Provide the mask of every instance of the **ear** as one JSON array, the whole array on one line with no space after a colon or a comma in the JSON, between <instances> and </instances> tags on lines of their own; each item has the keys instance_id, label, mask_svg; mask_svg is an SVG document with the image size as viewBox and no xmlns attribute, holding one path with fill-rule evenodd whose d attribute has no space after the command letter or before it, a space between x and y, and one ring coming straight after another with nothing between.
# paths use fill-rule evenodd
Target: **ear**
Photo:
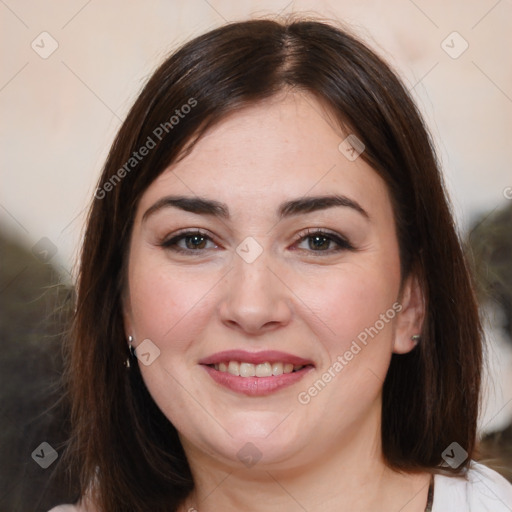
<instances>
[{"instance_id":1,"label":"ear","mask_svg":"<svg viewBox=\"0 0 512 512\"><path fill-rule=\"evenodd\" d=\"M393 348L393 352L399 354L404 354L410 352L417 344L412 340L412 336L421 333L425 314L425 305L423 293L418 279L416 275L411 273L406 279L403 285L399 300L402 308L397 317L395 328L395 336Z\"/></svg>"}]
</instances>

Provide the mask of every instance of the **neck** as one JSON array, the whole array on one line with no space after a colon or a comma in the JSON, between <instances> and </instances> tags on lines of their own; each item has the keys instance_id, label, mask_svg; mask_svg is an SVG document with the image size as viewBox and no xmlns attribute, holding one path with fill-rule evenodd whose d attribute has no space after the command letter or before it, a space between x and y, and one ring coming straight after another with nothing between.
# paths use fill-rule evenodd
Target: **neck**
<instances>
[{"instance_id":1,"label":"neck","mask_svg":"<svg viewBox=\"0 0 512 512\"><path fill-rule=\"evenodd\" d=\"M380 438L380 422L374 418L365 425L358 425L354 432L335 443L330 444L328 450L319 450L314 458L294 463L290 460L276 464L257 464L250 468L243 468L239 465L220 462L184 444L196 486L180 511L184 512L196 510L200 512L243 510L249 512L290 512L302 509L311 512L340 512L396 510L403 512L424 512L430 477L427 473L403 474L390 470L383 461Z\"/></svg>"}]
</instances>

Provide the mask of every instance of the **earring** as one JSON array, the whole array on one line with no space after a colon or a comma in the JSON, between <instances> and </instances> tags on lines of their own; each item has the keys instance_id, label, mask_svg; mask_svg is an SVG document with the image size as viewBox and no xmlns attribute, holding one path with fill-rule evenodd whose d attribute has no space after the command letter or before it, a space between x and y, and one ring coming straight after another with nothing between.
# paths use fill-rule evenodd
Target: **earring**
<instances>
[{"instance_id":1,"label":"earring","mask_svg":"<svg viewBox=\"0 0 512 512\"><path fill-rule=\"evenodd\" d=\"M411 340L413 341L415 346L418 345L419 341L421 340L421 336L418 334L416 334L411 336Z\"/></svg>"},{"instance_id":2,"label":"earring","mask_svg":"<svg viewBox=\"0 0 512 512\"><path fill-rule=\"evenodd\" d=\"M135 359L136 355L135 354L135 349L132 344L133 340L133 338L131 335L127 337L129 338L128 339L129 355L125 363L126 368L130 368L130 359Z\"/></svg>"}]
</instances>

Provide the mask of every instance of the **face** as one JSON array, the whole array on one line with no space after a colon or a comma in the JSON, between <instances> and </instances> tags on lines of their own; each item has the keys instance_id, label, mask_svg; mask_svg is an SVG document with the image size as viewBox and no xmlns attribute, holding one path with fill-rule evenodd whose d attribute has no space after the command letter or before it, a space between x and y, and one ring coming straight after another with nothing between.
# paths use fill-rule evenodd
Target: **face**
<instances>
[{"instance_id":1,"label":"face","mask_svg":"<svg viewBox=\"0 0 512 512\"><path fill-rule=\"evenodd\" d=\"M392 208L385 184L375 171L342 144L348 134L341 133L325 110L311 96L287 93L228 116L205 135L186 158L164 171L146 190L138 205L131 239L124 313L126 334L134 338L142 376L155 402L177 429L187 454L199 454L236 467L252 458L262 467L297 467L351 446L358 436L379 438L382 385L393 351L404 352L413 348L408 340L418 327L411 318L408 285L401 289L400 262Z\"/></svg>"}]
</instances>

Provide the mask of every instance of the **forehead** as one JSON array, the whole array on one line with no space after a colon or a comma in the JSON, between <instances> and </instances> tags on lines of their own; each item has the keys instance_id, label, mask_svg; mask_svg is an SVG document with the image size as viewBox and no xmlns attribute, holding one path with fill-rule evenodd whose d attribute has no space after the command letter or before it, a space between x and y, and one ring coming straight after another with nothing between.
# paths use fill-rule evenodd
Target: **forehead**
<instances>
[{"instance_id":1,"label":"forehead","mask_svg":"<svg viewBox=\"0 0 512 512\"><path fill-rule=\"evenodd\" d=\"M382 179L362 158L348 159L339 147L349 134L343 133L330 113L312 95L288 92L250 106L227 116L206 133L196 144L190 154L164 171L147 189L141 200L141 207L148 207L166 193L207 196L213 197L236 208L265 206L271 202L277 203L291 197L299 197L309 194L326 194L337 192L352 196L358 202L372 202L376 206L386 207L388 200L386 187Z\"/></svg>"}]
</instances>

